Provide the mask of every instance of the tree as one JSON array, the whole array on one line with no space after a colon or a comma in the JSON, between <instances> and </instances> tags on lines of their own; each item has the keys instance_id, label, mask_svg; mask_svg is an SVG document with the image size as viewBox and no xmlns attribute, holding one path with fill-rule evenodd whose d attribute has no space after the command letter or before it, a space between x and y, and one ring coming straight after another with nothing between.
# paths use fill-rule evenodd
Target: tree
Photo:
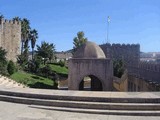
<instances>
[{"instance_id":1,"label":"tree","mask_svg":"<svg viewBox=\"0 0 160 120\"><path fill-rule=\"evenodd\" d=\"M73 51L74 53L77 49L79 47L83 44L87 42L88 41L87 38L86 39L83 31L81 31L77 33L77 38L76 36L73 40L74 48L73 46Z\"/></svg>"},{"instance_id":2,"label":"tree","mask_svg":"<svg viewBox=\"0 0 160 120\"><path fill-rule=\"evenodd\" d=\"M21 18L17 16L13 18L13 21L21 21Z\"/></svg>"},{"instance_id":3,"label":"tree","mask_svg":"<svg viewBox=\"0 0 160 120\"><path fill-rule=\"evenodd\" d=\"M22 42L21 47L21 54L23 54L23 49L26 49L27 51L28 47L29 37L31 27L30 29L30 23L28 19L25 18L21 20L21 44Z\"/></svg>"},{"instance_id":4,"label":"tree","mask_svg":"<svg viewBox=\"0 0 160 120\"><path fill-rule=\"evenodd\" d=\"M121 78L121 77L123 74L125 69L124 68L124 64L122 60L113 60L113 64L114 76Z\"/></svg>"},{"instance_id":5,"label":"tree","mask_svg":"<svg viewBox=\"0 0 160 120\"><path fill-rule=\"evenodd\" d=\"M22 54L17 56L17 63L21 65L23 68L26 63L27 63L28 59L27 61L26 57L24 53Z\"/></svg>"},{"instance_id":6,"label":"tree","mask_svg":"<svg viewBox=\"0 0 160 120\"><path fill-rule=\"evenodd\" d=\"M14 62L10 60L8 64L7 69L8 72L11 76L16 70L16 68Z\"/></svg>"},{"instance_id":7,"label":"tree","mask_svg":"<svg viewBox=\"0 0 160 120\"><path fill-rule=\"evenodd\" d=\"M31 42L32 54L32 61L33 59L34 53L34 49L36 41L38 38L38 34L37 30L34 29L30 31L30 38Z\"/></svg>"},{"instance_id":8,"label":"tree","mask_svg":"<svg viewBox=\"0 0 160 120\"><path fill-rule=\"evenodd\" d=\"M0 74L6 74L7 61L6 56L7 52L5 51L6 50L1 47L0 48Z\"/></svg>"},{"instance_id":9,"label":"tree","mask_svg":"<svg viewBox=\"0 0 160 120\"><path fill-rule=\"evenodd\" d=\"M38 38L38 34L37 30L33 29L32 31L30 25L30 21L28 19L24 18L22 19L18 17L14 17L13 20L14 21L21 21L21 55L19 55L17 59L18 63L20 63L20 65L24 65L27 64L29 55L29 43L31 40L32 55L32 60L33 62L34 47L35 47L36 39Z\"/></svg>"},{"instance_id":10,"label":"tree","mask_svg":"<svg viewBox=\"0 0 160 120\"><path fill-rule=\"evenodd\" d=\"M42 57L44 60L44 65L47 60L48 58L50 61L54 58L55 54L55 46L52 42L52 44L46 43L45 41L41 43L41 46L37 45L37 52L36 50L37 55Z\"/></svg>"},{"instance_id":11,"label":"tree","mask_svg":"<svg viewBox=\"0 0 160 120\"><path fill-rule=\"evenodd\" d=\"M3 49L1 46L0 49L0 62L3 63L7 61L6 59L6 55L8 53L4 50L6 49Z\"/></svg>"},{"instance_id":12,"label":"tree","mask_svg":"<svg viewBox=\"0 0 160 120\"><path fill-rule=\"evenodd\" d=\"M4 17L4 15L0 13L0 19L3 19Z\"/></svg>"}]
</instances>

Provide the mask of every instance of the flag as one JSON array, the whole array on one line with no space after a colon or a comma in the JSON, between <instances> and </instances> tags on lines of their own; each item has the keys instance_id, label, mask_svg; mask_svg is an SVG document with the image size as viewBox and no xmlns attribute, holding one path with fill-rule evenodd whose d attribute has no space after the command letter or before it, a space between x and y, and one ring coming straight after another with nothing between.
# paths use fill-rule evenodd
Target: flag
<instances>
[{"instance_id":1,"label":"flag","mask_svg":"<svg viewBox=\"0 0 160 120\"><path fill-rule=\"evenodd\" d=\"M108 24L110 21L110 16L108 16Z\"/></svg>"}]
</instances>

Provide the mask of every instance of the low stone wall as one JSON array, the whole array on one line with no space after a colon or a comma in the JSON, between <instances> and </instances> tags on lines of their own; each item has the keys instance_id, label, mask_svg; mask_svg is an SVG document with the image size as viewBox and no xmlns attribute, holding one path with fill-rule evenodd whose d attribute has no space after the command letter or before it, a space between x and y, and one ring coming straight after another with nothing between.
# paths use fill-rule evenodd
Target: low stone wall
<instances>
[{"instance_id":1,"label":"low stone wall","mask_svg":"<svg viewBox=\"0 0 160 120\"><path fill-rule=\"evenodd\" d=\"M116 91L120 91L123 92L121 91L125 92L128 91L128 76L126 71L121 78L115 77L113 79L113 86Z\"/></svg>"},{"instance_id":2,"label":"low stone wall","mask_svg":"<svg viewBox=\"0 0 160 120\"><path fill-rule=\"evenodd\" d=\"M154 82L156 83L160 83L160 64L149 63L145 62L140 62L138 67L136 66L128 66L128 74L134 76L138 77L137 78L145 80Z\"/></svg>"},{"instance_id":3,"label":"low stone wall","mask_svg":"<svg viewBox=\"0 0 160 120\"><path fill-rule=\"evenodd\" d=\"M160 85L159 84L155 84L154 82L146 80L142 78L140 78L136 76L132 75L128 75L128 91L146 91L144 92L149 91L160 91Z\"/></svg>"}]
</instances>

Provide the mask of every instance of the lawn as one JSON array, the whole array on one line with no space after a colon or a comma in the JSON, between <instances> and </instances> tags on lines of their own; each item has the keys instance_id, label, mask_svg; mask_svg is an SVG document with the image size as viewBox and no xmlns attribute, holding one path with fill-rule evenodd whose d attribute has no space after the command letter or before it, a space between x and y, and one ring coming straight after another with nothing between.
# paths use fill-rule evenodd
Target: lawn
<instances>
[{"instance_id":1,"label":"lawn","mask_svg":"<svg viewBox=\"0 0 160 120\"><path fill-rule=\"evenodd\" d=\"M53 71L59 74L63 74L68 75L68 69L64 66L65 67L61 67L60 65L53 64L49 64Z\"/></svg>"},{"instance_id":2,"label":"lawn","mask_svg":"<svg viewBox=\"0 0 160 120\"><path fill-rule=\"evenodd\" d=\"M54 81L50 79L49 79L46 77L42 77L34 74L28 73L24 71L19 71L10 76L11 78L12 79L19 83L21 83L28 86L28 87L35 88L51 89L55 89L57 87L53 87L57 84L54 85ZM49 64L50 68L51 66L52 71L53 71L59 75L65 77L67 77L68 73L68 69L66 67L62 67L59 65L53 64Z\"/></svg>"},{"instance_id":3,"label":"lawn","mask_svg":"<svg viewBox=\"0 0 160 120\"><path fill-rule=\"evenodd\" d=\"M20 72L17 72L12 75L11 76L12 79L19 83L21 83L28 86L32 88L39 88L50 89L54 89L54 81L50 79L42 77L28 73L22 71L18 71Z\"/></svg>"}]
</instances>

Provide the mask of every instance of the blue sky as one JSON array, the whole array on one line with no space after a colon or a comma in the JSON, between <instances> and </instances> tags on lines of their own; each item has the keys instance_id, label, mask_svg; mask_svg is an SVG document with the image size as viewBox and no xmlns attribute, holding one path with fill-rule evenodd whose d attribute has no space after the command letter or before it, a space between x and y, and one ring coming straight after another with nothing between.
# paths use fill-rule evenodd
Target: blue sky
<instances>
[{"instance_id":1,"label":"blue sky","mask_svg":"<svg viewBox=\"0 0 160 120\"><path fill-rule=\"evenodd\" d=\"M39 34L39 39L37 40L37 44L41 44L41 41L45 41L56 44L56 51L64 51L73 48L73 39L76 35L78 31L84 31L86 37L91 41L95 42L99 44L105 43L107 34L107 16L110 16L111 20L109 30L109 43L123 43L127 44L138 43L141 45L141 51L147 52L151 51L156 52L160 51L160 0L0 0L0 13L4 15L8 19L18 16L22 18L28 18L31 23L31 27L37 29Z\"/></svg>"}]
</instances>

